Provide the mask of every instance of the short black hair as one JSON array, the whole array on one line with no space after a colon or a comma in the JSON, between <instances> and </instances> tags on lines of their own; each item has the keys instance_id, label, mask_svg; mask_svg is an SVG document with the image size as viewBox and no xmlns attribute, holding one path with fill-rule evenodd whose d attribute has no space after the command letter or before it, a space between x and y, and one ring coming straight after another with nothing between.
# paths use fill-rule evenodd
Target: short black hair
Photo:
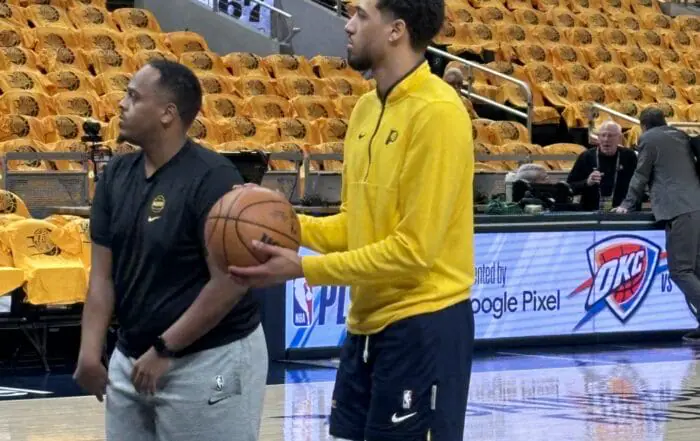
<instances>
[{"instance_id":1,"label":"short black hair","mask_svg":"<svg viewBox=\"0 0 700 441\"><path fill-rule=\"evenodd\" d=\"M179 115L184 125L189 127L195 119L202 106L202 88L198 78L192 70L186 66L182 64L168 60L160 59L148 61L148 65L158 70L160 74L159 86L169 92L173 101L177 107Z\"/></svg>"},{"instance_id":2,"label":"short black hair","mask_svg":"<svg viewBox=\"0 0 700 441\"><path fill-rule=\"evenodd\" d=\"M377 9L381 12L387 11L392 14L396 19L400 19L404 21L408 30L412 47L416 50L424 50L429 46L433 39L439 32L443 24L445 13L445 9L444 0L377 0Z\"/></svg>"},{"instance_id":3,"label":"short black hair","mask_svg":"<svg viewBox=\"0 0 700 441\"><path fill-rule=\"evenodd\" d=\"M640 125L648 130L653 128L667 125L666 119L664 114L662 110L656 107L646 107L640 114L639 121L640 119Z\"/></svg>"}]
</instances>

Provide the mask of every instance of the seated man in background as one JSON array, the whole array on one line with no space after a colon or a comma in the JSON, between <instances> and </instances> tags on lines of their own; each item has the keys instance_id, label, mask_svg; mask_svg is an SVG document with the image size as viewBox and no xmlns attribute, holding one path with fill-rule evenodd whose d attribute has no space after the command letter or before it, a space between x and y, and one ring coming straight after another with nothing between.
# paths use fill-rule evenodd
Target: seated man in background
<instances>
[{"instance_id":1,"label":"seated man in background","mask_svg":"<svg viewBox=\"0 0 700 441\"><path fill-rule=\"evenodd\" d=\"M464 86L464 76L461 70L452 66L451 68L446 69L442 77L445 82L454 88L460 97L472 120L479 118L475 111L472 103L470 99L462 95L462 90Z\"/></svg>"},{"instance_id":2,"label":"seated man in background","mask_svg":"<svg viewBox=\"0 0 700 441\"><path fill-rule=\"evenodd\" d=\"M464 82L464 78L462 72L457 68L452 67L445 70L445 72L443 76L443 80L455 89L461 97L461 91Z\"/></svg>"},{"instance_id":3,"label":"seated man in background","mask_svg":"<svg viewBox=\"0 0 700 441\"><path fill-rule=\"evenodd\" d=\"M571 187L575 195L581 195L580 204L582 209L586 211L609 210L620 205L626 196L630 182L637 165L637 154L632 150L620 146L622 139L622 131L620 125L612 121L605 121L598 130L598 146L581 153L577 159L568 176L567 182Z\"/></svg>"}]
</instances>

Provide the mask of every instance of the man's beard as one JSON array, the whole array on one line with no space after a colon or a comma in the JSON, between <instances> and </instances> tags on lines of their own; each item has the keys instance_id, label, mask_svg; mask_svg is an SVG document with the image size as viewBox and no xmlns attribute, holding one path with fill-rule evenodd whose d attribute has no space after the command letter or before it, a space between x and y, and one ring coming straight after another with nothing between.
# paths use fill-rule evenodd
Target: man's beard
<instances>
[{"instance_id":1,"label":"man's beard","mask_svg":"<svg viewBox=\"0 0 700 441\"><path fill-rule=\"evenodd\" d=\"M133 145L139 145L139 144L136 140L129 136L124 134L120 131L118 135L117 134L116 143L118 144L127 143Z\"/></svg>"},{"instance_id":2,"label":"man's beard","mask_svg":"<svg viewBox=\"0 0 700 441\"><path fill-rule=\"evenodd\" d=\"M359 55L354 57L348 49L348 65L355 70L362 72L372 69L372 62L370 58L366 56Z\"/></svg>"}]
</instances>

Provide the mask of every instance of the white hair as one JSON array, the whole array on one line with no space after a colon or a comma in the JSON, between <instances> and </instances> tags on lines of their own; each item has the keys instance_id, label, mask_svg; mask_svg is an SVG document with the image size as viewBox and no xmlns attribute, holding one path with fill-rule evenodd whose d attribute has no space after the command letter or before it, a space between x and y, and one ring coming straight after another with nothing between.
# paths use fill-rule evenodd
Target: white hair
<instances>
[{"instance_id":1,"label":"white hair","mask_svg":"<svg viewBox=\"0 0 700 441\"><path fill-rule=\"evenodd\" d=\"M539 164L530 163L520 166L516 173L515 180L523 180L527 182L535 182L542 178L546 177L547 171L545 167Z\"/></svg>"},{"instance_id":2,"label":"white hair","mask_svg":"<svg viewBox=\"0 0 700 441\"><path fill-rule=\"evenodd\" d=\"M449 75L453 75L457 76L463 80L464 76L462 72L459 68L455 67L452 67L447 69L444 73L443 78L445 78L449 76Z\"/></svg>"},{"instance_id":3,"label":"white hair","mask_svg":"<svg viewBox=\"0 0 700 441\"><path fill-rule=\"evenodd\" d=\"M598 129L598 133L599 132L605 128L609 128L607 127L613 128L616 133L621 134L622 134L622 127L616 122L612 120L606 120L606 121L602 123Z\"/></svg>"}]
</instances>

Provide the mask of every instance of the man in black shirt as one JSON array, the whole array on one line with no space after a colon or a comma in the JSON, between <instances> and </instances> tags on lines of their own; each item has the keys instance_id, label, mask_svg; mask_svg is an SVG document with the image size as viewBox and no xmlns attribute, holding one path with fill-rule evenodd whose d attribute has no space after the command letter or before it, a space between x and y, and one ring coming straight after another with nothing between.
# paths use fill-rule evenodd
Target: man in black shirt
<instances>
[{"instance_id":1,"label":"man in black shirt","mask_svg":"<svg viewBox=\"0 0 700 441\"><path fill-rule=\"evenodd\" d=\"M609 210L620 205L626 196L629 184L637 164L637 154L630 149L618 147L622 139L621 127L613 121L607 121L601 125L598 131L598 147L583 152L577 159L567 179L568 184L572 187L574 194L581 195L580 206L585 211Z\"/></svg>"},{"instance_id":2,"label":"man in black shirt","mask_svg":"<svg viewBox=\"0 0 700 441\"><path fill-rule=\"evenodd\" d=\"M135 74L120 105L120 140L142 147L140 151L111 159L97 185L91 213L92 263L88 296L84 308L80 354L74 378L84 389L101 400L106 391L106 440L257 440L267 369L267 352L258 309L244 286L237 285L227 274L224 267L210 260L205 248L204 227L208 213L219 198L244 181L230 161L188 139L187 132L201 107L202 95L199 80L187 67L168 61L152 61ZM114 311L119 325L117 345L107 371L101 363L105 334Z\"/></svg>"}]
</instances>

